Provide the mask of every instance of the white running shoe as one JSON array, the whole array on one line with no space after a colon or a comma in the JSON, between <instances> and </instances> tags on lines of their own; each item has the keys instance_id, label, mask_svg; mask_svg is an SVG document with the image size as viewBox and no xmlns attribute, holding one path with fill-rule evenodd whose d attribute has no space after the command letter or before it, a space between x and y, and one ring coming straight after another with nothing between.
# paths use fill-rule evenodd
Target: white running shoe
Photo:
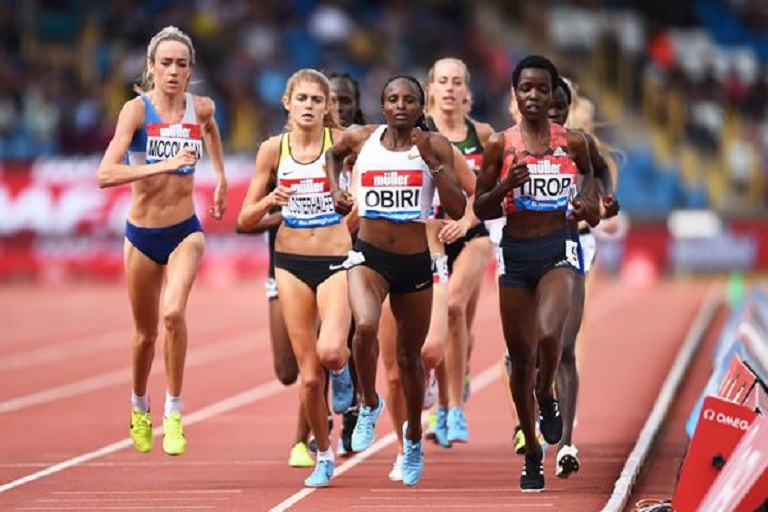
<instances>
[{"instance_id":1,"label":"white running shoe","mask_svg":"<svg viewBox=\"0 0 768 512\"><path fill-rule=\"evenodd\" d=\"M560 478L568 478L570 475L579 471L580 465L578 457L578 449L573 445L565 445L559 449L556 459L556 476Z\"/></svg>"},{"instance_id":2,"label":"white running shoe","mask_svg":"<svg viewBox=\"0 0 768 512\"><path fill-rule=\"evenodd\" d=\"M399 482L403 480L402 470L403 460L403 454L398 453L396 460L393 465L392 469L388 476L391 481L395 481Z\"/></svg>"},{"instance_id":3,"label":"white running shoe","mask_svg":"<svg viewBox=\"0 0 768 512\"><path fill-rule=\"evenodd\" d=\"M435 371L434 369L429 371L426 380L425 391L422 408L424 410L428 410L432 408L436 402L438 397L438 385Z\"/></svg>"}]
</instances>

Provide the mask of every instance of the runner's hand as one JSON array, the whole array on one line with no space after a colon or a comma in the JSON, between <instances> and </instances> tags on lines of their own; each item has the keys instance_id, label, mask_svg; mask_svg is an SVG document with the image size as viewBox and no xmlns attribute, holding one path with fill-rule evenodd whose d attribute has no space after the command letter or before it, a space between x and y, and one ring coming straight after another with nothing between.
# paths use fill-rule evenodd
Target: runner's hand
<instances>
[{"instance_id":1,"label":"runner's hand","mask_svg":"<svg viewBox=\"0 0 768 512\"><path fill-rule=\"evenodd\" d=\"M213 219L219 220L223 217L227 207L227 183L226 179L222 174L218 180L214 192L214 201L213 205L209 207L209 213Z\"/></svg>"},{"instance_id":2,"label":"runner's hand","mask_svg":"<svg viewBox=\"0 0 768 512\"><path fill-rule=\"evenodd\" d=\"M170 172L176 171L183 168L194 166L197 160L196 152L194 148L188 146L179 150L174 156L166 161L169 167L167 171Z\"/></svg>"},{"instance_id":3,"label":"runner's hand","mask_svg":"<svg viewBox=\"0 0 768 512\"><path fill-rule=\"evenodd\" d=\"M463 221L449 220L443 226L439 232L438 237L439 240L444 243L452 243L466 235L467 227Z\"/></svg>"},{"instance_id":4,"label":"runner's hand","mask_svg":"<svg viewBox=\"0 0 768 512\"><path fill-rule=\"evenodd\" d=\"M333 193L334 208L336 212L340 214L345 216L349 214L353 207L355 203L354 196L346 191L342 190L339 190Z\"/></svg>"},{"instance_id":5,"label":"runner's hand","mask_svg":"<svg viewBox=\"0 0 768 512\"><path fill-rule=\"evenodd\" d=\"M607 195L602 197L601 202L601 209L603 209L602 216L605 219L610 218L615 216L619 213L620 209L620 205L618 200L612 195Z\"/></svg>"},{"instance_id":6,"label":"runner's hand","mask_svg":"<svg viewBox=\"0 0 768 512\"><path fill-rule=\"evenodd\" d=\"M425 162L431 168L438 164L436 162L437 159L431 144L429 133L422 131L420 128L416 127L411 130L411 141L417 148L422 158Z\"/></svg>"},{"instance_id":7,"label":"runner's hand","mask_svg":"<svg viewBox=\"0 0 768 512\"><path fill-rule=\"evenodd\" d=\"M270 204L272 206L286 206L290 199L294 192L288 187L283 186L279 185L269 194Z\"/></svg>"},{"instance_id":8,"label":"runner's hand","mask_svg":"<svg viewBox=\"0 0 768 512\"><path fill-rule=\"evenodd\" d=\"M502 182L510 190L519 187L529 181L530 175L528 168L528 164L524 162L516 162L514 161L506 177Z\"/></svg>"},{"instance_id":9,"label":"runner's hand","mask_svg":"<svg viewBox=\"0 0 768 512\"><path fill-rule=\"evenodd\" d=\"M578 196L572 200L573 212L570 218L577 220L585 220L592 228L598 225L600 221L600 216L599 209L591 208L590 209L580 196Z\"/></svg>"}]
</instances>

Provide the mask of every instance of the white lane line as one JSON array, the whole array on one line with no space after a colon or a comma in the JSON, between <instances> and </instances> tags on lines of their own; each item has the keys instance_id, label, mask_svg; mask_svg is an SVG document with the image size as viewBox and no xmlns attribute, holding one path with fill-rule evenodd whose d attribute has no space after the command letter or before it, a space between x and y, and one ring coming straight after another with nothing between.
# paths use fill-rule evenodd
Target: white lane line
<instances>
[{"instance_id":1,"label":"white lane line","mask_svg":"<svg viewBox=\"0 0 768 512\"><path fill-rule=\"evenodd\" d=\"M266 465L285 466L285 460L281 459L263 460L255 459L248 461L180 461L176 460L164 462L155 460L146 462L136 461L101 461L91 462L81 465L84 467L139 467L143 468L154 467L178 467L182 466L193 467L260 466ZM46 467L56 463L56 461L47 461L43 462L17 463L0 463L0 468L35 468Z\"/></svg>"},{"instance_id":2,"label":"white lane line","mask_svg":"<svg viewBox=\"0 0 768 512\"><path fill-rule=\"evenodd\" d=\"M130 499L141 502L197 501L203 500L207 502L210 501L225 501L230 499L229 497L193 496L189 496L177 495L176 497L162 498L150 498L135 496ZM61 498L37 499L36 502L43 503L72 503L95 502L124 502L126 498L105 498Z\"/></svg>"},{"instance_id":3,"label":"white lane line","mask_svg":"<svg viewBox=\"0 0 768 512\"><path fill-rule=\"evenodd\" d=\"M391 432L377 441L369 448L365 451L356 455L335 469L334 474L334 478L342 475L360 464L380 451L397 441L397 437L394 432ZM473 392L479 392L490 384L498 379L500 370L500 366L497 361L471 381L472 388ZM270 512L284 512L310 495L318 489L315 488L304 488L270 509Z\"/></svg>"},{"instance_id":4,"label":"white lane line","mask_svg":"<svg viewBox=\"0 0 768 512\"><path fill-rule=\"evenodd\" d=\"M699 306L698 312L692 323L660 390L632 451L628 456L619 477L615 482L612 494L601 512L619 512L624 510L633 490L636 479L654 443L664 421L675 399L679 388L702 343L722 301L723 292L720 286L714 285Z\"/></svg>"},{"instance_id":5,"label":"white lane line","mask_svg":"<svg viewBox=\"0 0 768 512\"><path fill-rule=\"evenodd\" d=\"M0 362L0 371L9 370L17 370L54 362L59 363L65 361L126 348L133 335L131 328L126 328L82 336L72 340L61 342L49 342L46 346L9 355L4 355ZM199 339L212 340L209 342L216 342L219 328L195 329L195 337ZM237 330L244 331L250 329L250 325L240 325Z\"/></svg>"},{"instance_id":6,"label":"white lane line","mask_svg":"<svg viewBox=\"0 0 768 512\"><path fill-rule=\"evenodd\" d=\"M399 504L395 507L399 510L404 509L460 509L462 510L475 508L488 510L490 509L532 507L543 508L549 508L554 507L554 503L488 503L486 504L436 504L432 505L428 504L409 505ZM392 504L387 505L353 505L349 508L356 509L392 509Z\"/></svg>"},{"instance_id":7,"label":"white lane line","mask_svg":"<svg viewBox=\"0 0 768 512\"><path fill-rule=\"evenodd\" d=\"M56 511L63 510L147 510L200 510L204 509L209 510L217 507L212 506L154 506L150 507L144 506L133 506L111 507L95 506L97 507L84 507L80 506L74 507L57 507L24 507L16 508L15 510L35 511L52 510Z\"/></svg>"},{"instance_id":8,"label":"white lane line","mask_svg":"<svg viewBox=\"0 0 768 512\"><path fill-rule=\"evenodd\" d=\"M241 489L210 490L208 489L192 489L190 490L175 490L153 491L148 490L132 491L55 491L50 494L57 495L138 495L159 494L163 495L168 494L236 494L243 493Z\"/></svg>"},{"instance_id":9,"label":"white lane line","mask_svg":"<svg viewBox=\"0 0 768 512\"><path fill-rule=\"evenodd\" d=\"M55 343L33 350L5 356L0 361L0 370L16 370L51 362L59 362L65 359L78 359L82 356L92 356L93 354L121 348L116 342L120 340L129 340L131 336L130 330L119 330L81 338L74 342Z\"/></svg>"},{"instance_id":10,"label":"white lane line","mask_svg":"<svg viewBox=\"0 0 768 512\"><path fill-rule=\"evenodd\" d=\"M254 388L214 403L204 408L185 416L184 425L189 426L246 405L268 398L288 389L277 380L273 380ZM92 451L53 465L34 473L17 479L0 486L0 494L15 488L38 480L92 460L108 455L132 446L132 440L124 439ZM154 436L158 436L162 431L162 427L156 427L153 431Z\"/></svg>"},{"instance_id":11,"label":"white lane line","mask_svg":"<svg viewBox=\"0 0 768 512\"><path fill-rule=\"evenodd\" d=\"M0 414L17 411L26 408L80 395L124 383L130 381L130 370L122 369L101 374L60 386L29 394L20 396L0 403ZM249 334L231 338L229 342L222 341L210 343L203 347L190 351L187 362L187 368L220 361L239 355L249 353L259 348L260 343L255 340L264 340L264 334L268 331L264 328ZM155 364L155 370L158 371L159 366Z\"/></svg>"},{"instance_id":12,"label":"white lane line","mask_svg":"<svg viewBox=\"0 0 768 512\"><path fill-rule=\"evenodd\" d=\"M458 492L463 493L487 493L510 492L521 493L520 489L517 487L491 488L456 488L452 489L436 488L419 488L409 489L408 494L435 493L437 494L454 493ZM402 493L402 489L398 488L371 488L368 492L379 493ZM551 493L560 493L565 491L565 488L554 489L546 488L547 496ZM361 497L358 499L381 499L378 497ZM549 496L552 497L560 497L558 496Z\"/></svg>"}]
</instances>

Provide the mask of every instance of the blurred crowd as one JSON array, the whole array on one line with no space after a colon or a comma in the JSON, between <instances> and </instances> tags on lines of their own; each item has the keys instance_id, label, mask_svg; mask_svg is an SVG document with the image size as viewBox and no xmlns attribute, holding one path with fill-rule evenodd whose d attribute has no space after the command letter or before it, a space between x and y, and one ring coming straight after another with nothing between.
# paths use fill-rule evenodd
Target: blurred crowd
<instances>
[{"instance_id":1,"label":"blurred crowd","mask_svg":"<svg viewBox=\"0 0 768 512\"><path fill-rule=\"evenodd\" d=\"M217 117L227 152L253 155L258 142L282 129L285 116L280 101L287 77L299 67L350 73L361 82L362 106L369 119L378 120L380 86L393 73L411 73L423 80L433 61L446 55L465 59L472 74L473 116L499 129L512 123L507 110L511 70L520 56L531 51L551 52L567 74L579 81L619 130L630 113L644 111L658 142L651 150L656 161L647 160L654 171L672 168L674 177L659 173L668 193L659 208L714 206L727 210L729 205L766 207L768 192L768 3L764 0L678 0L674 2L649 2L641 0L563 0L507 2L500 0L371 0L146 0L138 7L134 0L6 0L0 3L0 160L24 160L40 156L98 154L107 146L120 106L133 95L132 88L146 61L146 43L161 28L172 23L191 34L196 47L198 62L191 91L212 96L217 101ZM648 184L647 197L640 193L636 198L639 205L660 193ZM618 106L611 104L610 91L618 91ZM645 184L651 174L645 173L637 181Z\"/></svg>"},{"instance_id":2,"label":"blurred crowd","mask_svg":"<svg viewBox=\"0 0 768 512\"><path fill-rule=\"evenodd\" d=\"M649 65L645 76L651 117L661 129L671 144L676 145L684 163L691 168L682 170L692 178L708 185L713 201L718 208L735 213L742 213L750 206L768 208L768 55L768 2L748 0L709 0L697 3L696 10L701 24L695 27L666 27L656 32L649 43Z\"/></svg>"},{"instance_id":3,"label":"blurred crowd","mask_svg":"<svg viewBox=\"0 0 768 512\"><path fill-rule=\"evenodd\" d=\"M228 152L254 153L257 142L283 128L284 114L280 102L287 76L302 67L351 73L362 83L364 111L373 117L378 115L380 86L391 73L411 72L422 78L435 59L450 55L465 59L471 68L476 117L504 124L507 104L500 109L498 100L507 94L514 57L490 42L478 25L478 10L474 2L429 0L414 2L403 0L359 2L352 0L147 0L139 8L134 0L4 0L0 8L0 159L24 159L42 155L98 153L104 149L111 135L119 108L132 95L131 84L139 77L146 60L146 47L152 35L170 23L190 33L196 47L197 61L192 92L213 96L217 103L217 116Z\"/></svg>"},{"instance_id":4,"label":"blurred crowd","mask_svg":"<svg viewBox=\"0 0 768 512\"><path fill-rule=\"evenodd\" d=\"M768 2L761 0L682 0L664 3L633 0L572 0L559 2L551 14L550 35L556 46L569 55L581 56L580 66L590 66L606 90L618 97L615 116L626 116L629 109L643 112L651 127L649 146L656 161L644 166L636 165L640 159L628 163L628 171L636 171L636 180L630 177L623 192L638 196L638 203L652 204L667 212L670 202L685 207L711 207L730 214L750 214L768 209L768 24ZM595 3L615 7L600 11L593 9Z\"/></svg>"}]
</instances>

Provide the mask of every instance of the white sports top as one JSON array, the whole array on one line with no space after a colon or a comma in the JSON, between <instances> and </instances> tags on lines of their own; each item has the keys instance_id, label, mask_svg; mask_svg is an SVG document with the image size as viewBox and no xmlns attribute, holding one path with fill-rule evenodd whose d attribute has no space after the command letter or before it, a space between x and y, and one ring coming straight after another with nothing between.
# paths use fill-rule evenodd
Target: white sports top
<instances>
[{"instance_id":1,"label":"white sports top","mask_svg":"<svg viewBox=\"0 0 768 512\"><path fill-rule=\"evenodd\" d=\"M140 129L135 132L129 147L126 160L129 165L137 165L154 163L172 158L182 148L191 147L195 150L198 161L203 155L203 146L201 128L197 121L193 94L185 93L185 111L182 119L179 123L171 124L163 122L146 94L140 96L145 106L145 119ZM190 174L195 172L195 165L171 171L171 174Z\"/></svg>"},{"instance_id":2,"label":"white sports top","mask_svg":"<svg viewBox=\"0 0 768 512\"><path fill-rule=\"evenodd\" d=\"M334 211L334 205L325 168L325 153L333 144L330 128L325 128L323 146L318 158L311 162L304 164L299 163L294 160L290 152L289 133L282 134L279 162L277 169L277 179L278 185L287 187L294 191L287 205L282 208L282 212L285 225L292 228L315 228L338 224L342 217Z\"/></svg>"},{"instance_id":3,"label":"white sports top","mask_svg":"<svg viewBox=\"0 0 768 512\"><path fill-rule=\"evenodd\" d=\"M407 151L394 152L382 147L381 139L387 126L382 124L375 130L364 144L357 159L357 199L359 216L374 219L385 219L395 223L418 222L425 222L429 215L435 190L435 186L427 166L415 145Z\"/></svg>"}]
</instances>

